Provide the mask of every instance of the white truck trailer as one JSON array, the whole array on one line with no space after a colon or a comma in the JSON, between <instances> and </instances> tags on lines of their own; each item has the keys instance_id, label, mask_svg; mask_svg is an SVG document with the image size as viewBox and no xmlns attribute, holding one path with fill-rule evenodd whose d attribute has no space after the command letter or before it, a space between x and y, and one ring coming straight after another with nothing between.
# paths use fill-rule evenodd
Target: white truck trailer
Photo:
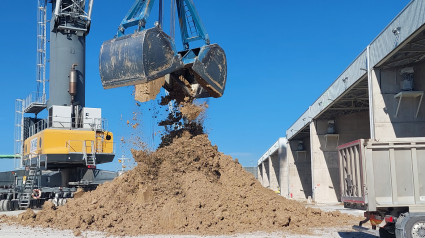
<instances>
[{"instance_id":1,"label":"white truck trailer","mask_svg":"<svg viewBox=\"0 0 425 238\"><path fill-rule=\"evenodd\" d=\"M341 189L341 199L345 207L365 210L365 220L358 225L353 227L357 230L366 231L362 226L366 221L370 221L374 230L378 227L380 237L412 238L425 237L425 138L405 138L382 141L362 139L338 146Z\"/></svg>"}]
</instances>

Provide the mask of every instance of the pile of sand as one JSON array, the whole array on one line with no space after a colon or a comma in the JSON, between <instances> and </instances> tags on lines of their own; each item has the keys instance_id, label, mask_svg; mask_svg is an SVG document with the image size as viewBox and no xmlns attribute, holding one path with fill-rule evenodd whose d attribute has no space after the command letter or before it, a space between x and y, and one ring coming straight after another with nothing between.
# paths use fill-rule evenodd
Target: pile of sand
<instances>
[{"instance_id":1,"label":"pile of sand","mask_svg":"<svg viewBox=\"0 0 425 238\"><path fill-rule=\"evenodd\" d=\"M166 142L156 152L132 151L134 157L138 164L134 169L111 181L100 186L94 191L85 193L70 201L64 206L56 208L52 203L45 203L43 210L36 214L30 210L19 216L15 221L25 225L37 225L62 229L72 229L76 235L85 230L96 230L118 235L165 234L224 234L263 231L269 232L283 230L306 233L308 228L338 226L352 223L353 217L336 212L328 213L316 209L306 208L302 204L292 200L288 200L263 187L251 174L247 173L237 161L219 152L217 146L212 145L207 135L203 133L203 128L199 120L184 120L180 127L164 138ZM197 118L206 107L181 104L179 109L183 112L172 113L162 124L170 126L184 118Z\"/></svg>"},{"instance_id":2,"label":"pile of sand","mask_svg":"<svg viewBox=\"0 0 425 238\"><path fill-rule=\"evenodd\" d=\"M132 151L139 164L136 168L90 192L68 202L65 206L56 208L50 203L46 203L43 209L36 215L30 210L18 217L20 224L75 230L76 235L83 230L97 230L119 235L162 234L218 234L241 233L256 231L271 231L286 230L306 232L306 228L341 225L352 223L353 218L338 212L326 213L316 209L305 208L301 203L286 199L263 187L259 183L252 175L245 172L240 164L229 156L218 152L217 146L212 146L207 135L193 136L189 133L184 133L181 137L175 140L171 145L161 148L150 154L143 151Z\"/></svg>"}]
</instances>

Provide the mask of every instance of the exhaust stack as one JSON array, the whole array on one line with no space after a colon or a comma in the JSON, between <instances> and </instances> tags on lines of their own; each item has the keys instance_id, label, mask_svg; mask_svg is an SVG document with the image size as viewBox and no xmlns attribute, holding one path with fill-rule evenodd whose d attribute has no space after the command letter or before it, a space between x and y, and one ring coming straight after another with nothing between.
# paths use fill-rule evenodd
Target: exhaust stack
<instances>
[{"instance_id":1,"label":"exhaust stack","mask_svg":"<svg viewBox=\"0 0 425 238\"><path fill-rule=\"evenodd\" d=\"M76 66L78 66L78 64L73 64L70 71L69 78L69 91L68 91L71 96L71 105L74 103L75 97L77 94L77 75Z\"/></svg>"}]
</instances>

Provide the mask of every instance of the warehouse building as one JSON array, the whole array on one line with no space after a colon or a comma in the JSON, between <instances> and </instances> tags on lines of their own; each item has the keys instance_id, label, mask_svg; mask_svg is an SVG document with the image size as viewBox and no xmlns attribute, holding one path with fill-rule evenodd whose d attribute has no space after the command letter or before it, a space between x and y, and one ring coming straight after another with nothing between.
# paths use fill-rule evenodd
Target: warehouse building
<instances>
[{"instance_id":1,"label":"warehouse building","mask_svg":"<svg viewBox=\"0 0 425 238\"><path fill-rule=\"evenodd\" d=\"M319 203L334 203L340 201L340 182L338 160L338 146L360 139L381 140L408 137L425 137L425 109L423 99L425 88L425 0L413 0L402 11L359 55L329 87L299 118L286 132L286 139L280 138L258 161L258 178L263 185L273 190L278 190L282 196L302 200L310 198Z\"/></svg>"}]
</instances>

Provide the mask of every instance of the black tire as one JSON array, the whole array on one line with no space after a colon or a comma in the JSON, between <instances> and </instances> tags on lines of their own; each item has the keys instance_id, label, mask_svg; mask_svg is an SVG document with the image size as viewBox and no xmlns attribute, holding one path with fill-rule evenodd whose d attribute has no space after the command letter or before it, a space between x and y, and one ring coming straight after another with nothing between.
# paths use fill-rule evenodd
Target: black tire
<instances>
[{"instance_id":1,"label":"black tire","mask_svg":"<svg viewBox=\"0 0 425 238\"><path fill-rule=\"evenodd\" d=\"M43 204L44 204L45 200L40 199L38 200L37 201L37 208L42 208Z\"/></svg>"},{"instance_id":2,"label":"black tire","mask_svg":"<svg viewBox=\"0 0 425 238\"><path fill-rule=\"evenodd\" d=\"M35 203L36 201L32 199L30 199L29 207L30 209L34 209L36 204Z\"/></svg>"},{"instance_id":3,"label":"black tire","mask_svg":"<svg viewBox=\"0 0 425 238\"><path fill-rule=\"evenodd\" d=\"M18 209L18 201L14 200L12 200L11 203L11 210L13 211Z\"/></svg>"},{"instance_id":4,"label":"black tire","mask_svg":"<svg viewBox=\"0 0 425 238\"><path fill-rule=\"evenodd\" d=\"M425 235L425 217L421 217L417 216L419 217L410 217L410 218L407 222L405 227L406 237L407 238L413 238L424 237Z\"/></svg>"},{"instance_id":5,"label":"black tire","mask_svg":"<svg viewBox=\"0 0 425 238\"><path fill-rule=\"evenodd\" d=\"M2 210L5 211L9 211L9 209L8 204L10 207L10 203L7 202L10 200L3 200L2 205Z\"/></svg>"},{"instance_id":6,"label":"black tire","mask_svg":"<svg viewBox=\"0 0 425 238\"><path fill-rule=\"evenodd\" d=\"M12 211L12 204L10 200L6 200L5 203L5 205L7 209L7 211Z\"/></svg>"},{"instance_id":7,"label":"black tire","mask_svg":"<svg viewBox=\"0 0 425 238\"><path fill-rule=\"evenodd\" d=\"M394 224L391 229L391 227L387 227L387 225L381 228L379 228L379 237L382 238L393 238L397 237L395 235L395 229Z\"/></svg>"}]
</instances>

